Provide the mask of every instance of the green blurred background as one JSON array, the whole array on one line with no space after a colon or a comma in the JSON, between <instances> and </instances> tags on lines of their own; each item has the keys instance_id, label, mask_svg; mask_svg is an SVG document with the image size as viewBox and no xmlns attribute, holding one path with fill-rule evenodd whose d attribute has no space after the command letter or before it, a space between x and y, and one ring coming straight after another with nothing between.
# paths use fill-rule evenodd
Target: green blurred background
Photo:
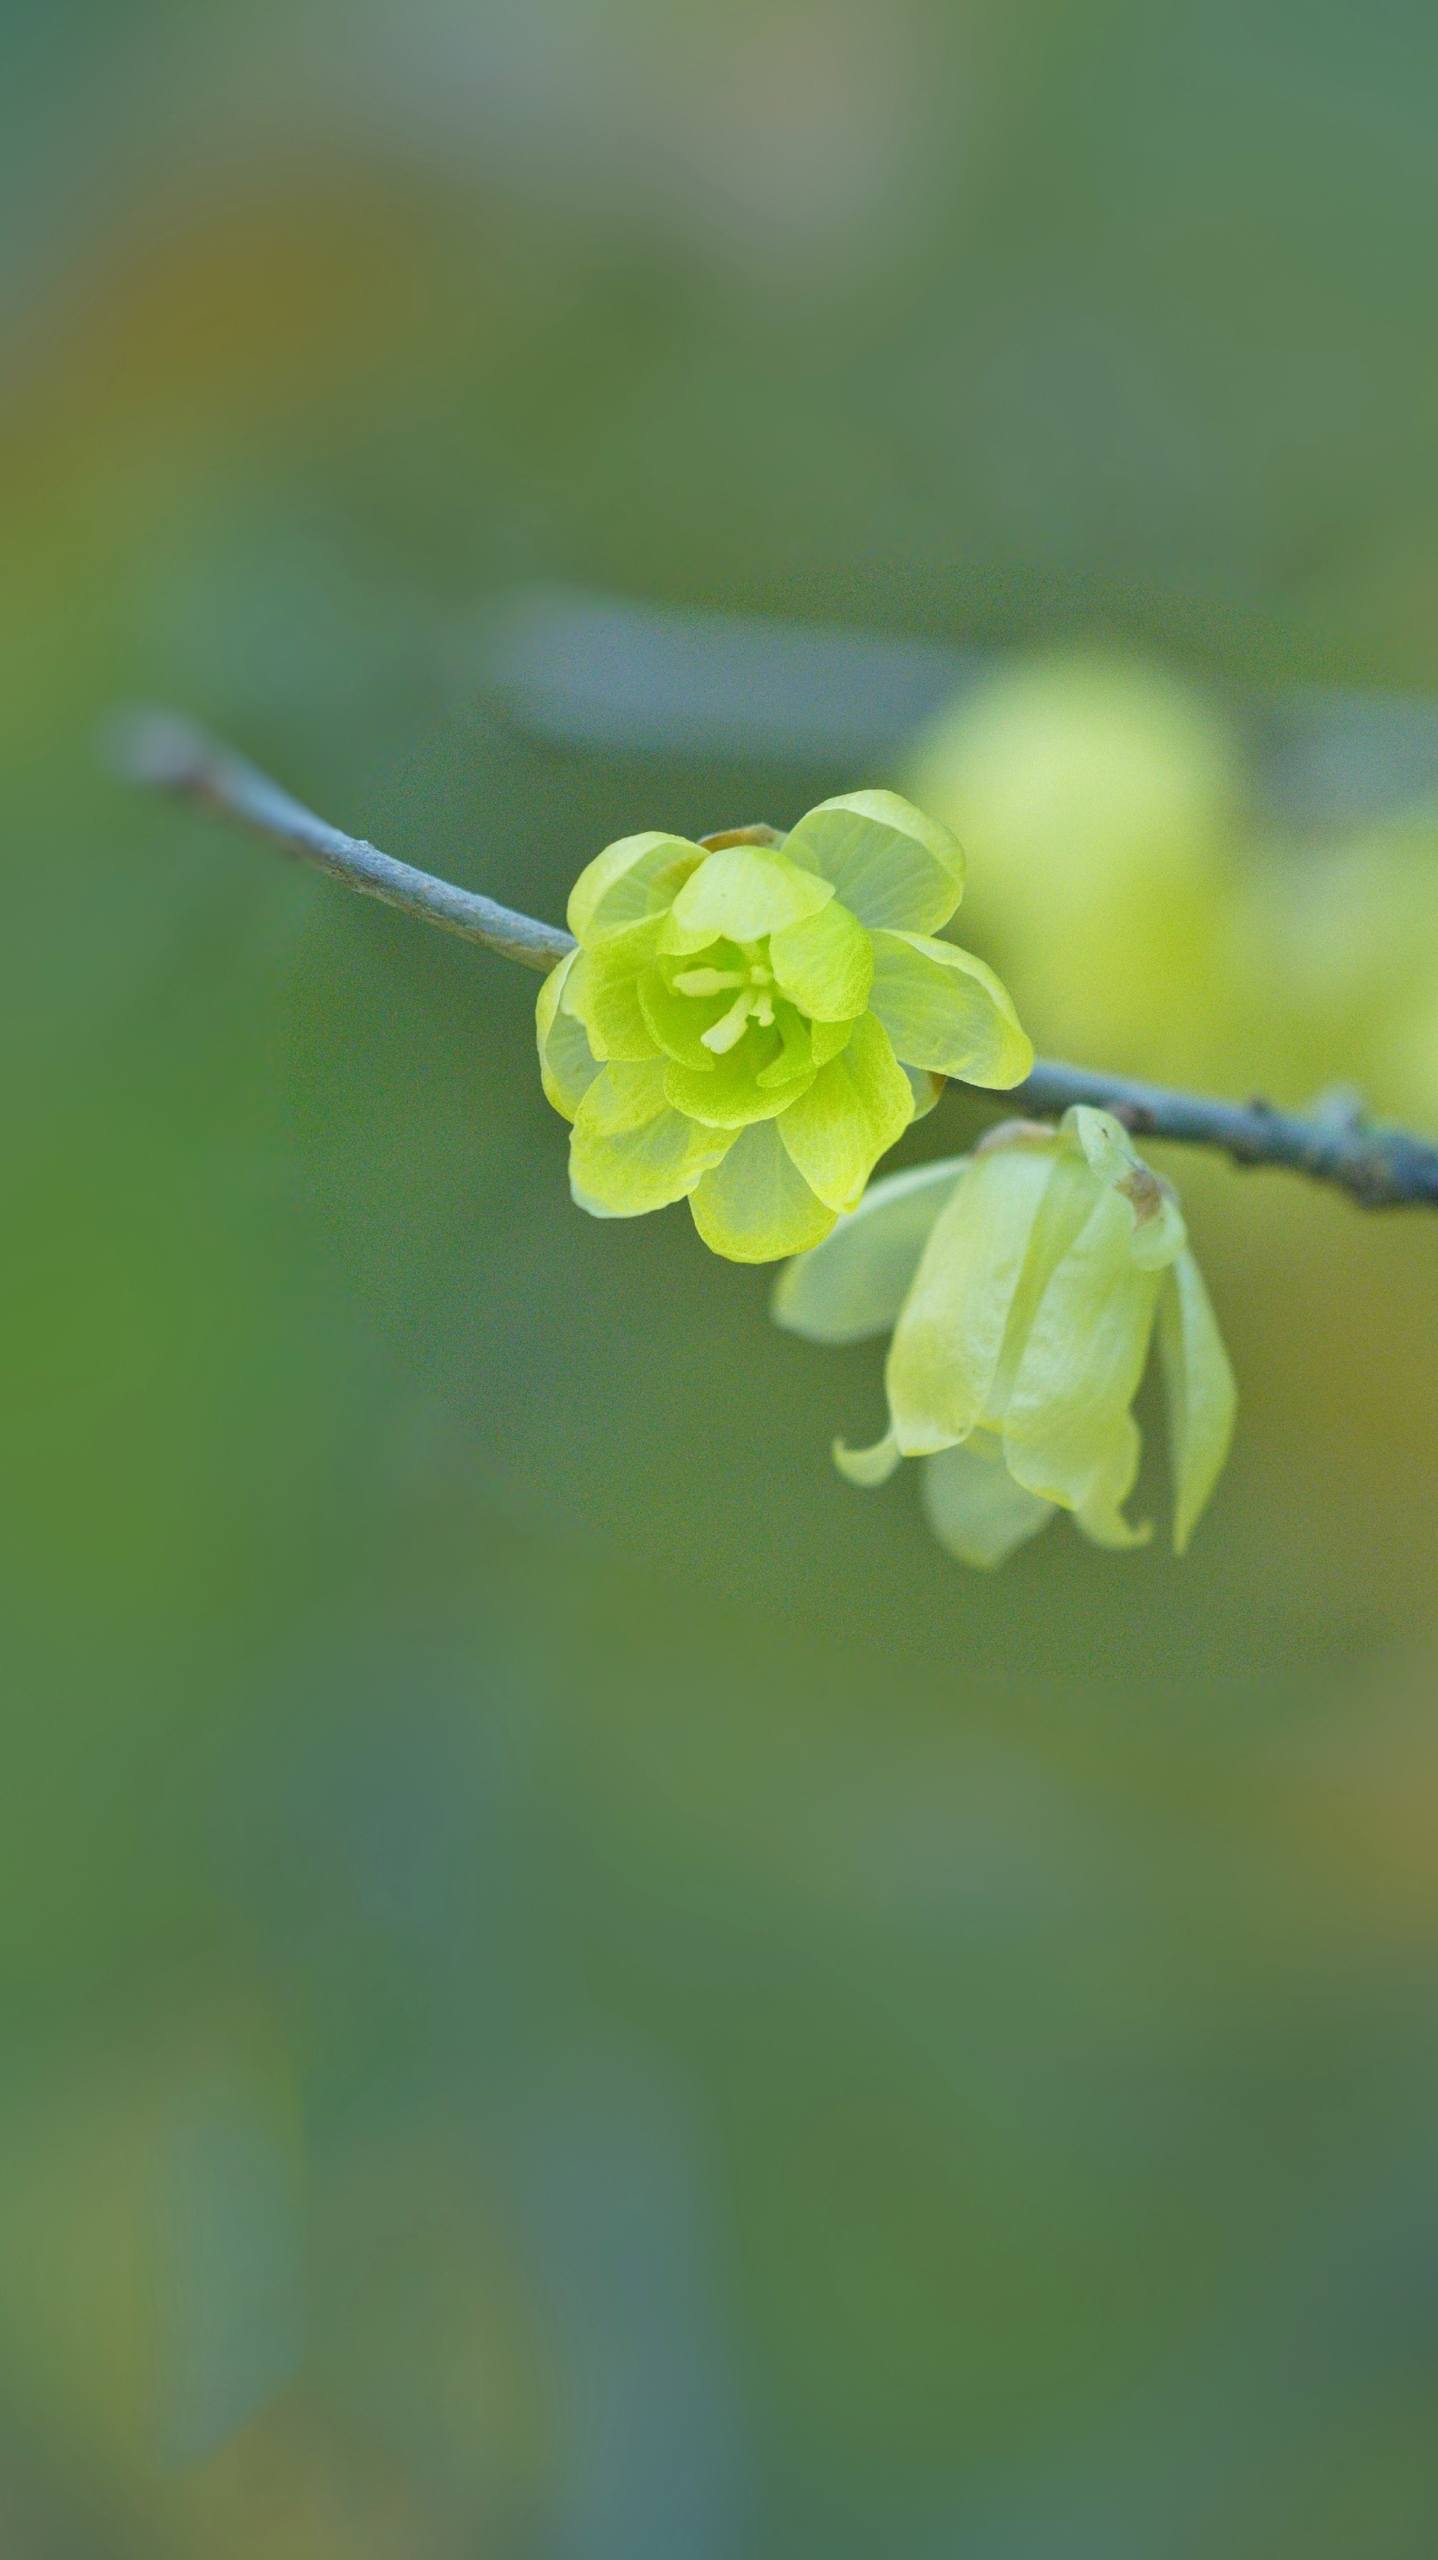
<instances>
[{"instance_id":1,"label":"green blurred background","mask_svg":"<svg viewBox=\"0 0 1438 2560\"><path fill-rule=\"evenodd\" d=\"M1427 2560L1438 2544L1438 1225L1174 1157L1244 1389L1240 1446L1190 1560L1095 1555L1059 1526L993 1581L962 1575L926 1537L909 1483L860 1497L831 1473L828 1439L878 1428L878 1355L812 1351L768 1326L765 1278L710 1261L682 1215L609 1227L575 1214L530 1051L533 980L108 779L94 739L116 702L146 696L196 712L343 825L545 916L609 837L773 817L866 782L919 789L969 840L968 938L1006 970L1042 1048L1294 1101L1336 1083L1438 1129L1438 372L1431 292L1438 17L1416 4L803 0L408 0L13 0L4 20L1 744L8 821L7 1746L0 1804L0 2546L9 2560L726 2560L731 2553L920 2560ZM904 1153L952 1150L981 1122L950 1099Z\"/></svg>"}]
</instances>

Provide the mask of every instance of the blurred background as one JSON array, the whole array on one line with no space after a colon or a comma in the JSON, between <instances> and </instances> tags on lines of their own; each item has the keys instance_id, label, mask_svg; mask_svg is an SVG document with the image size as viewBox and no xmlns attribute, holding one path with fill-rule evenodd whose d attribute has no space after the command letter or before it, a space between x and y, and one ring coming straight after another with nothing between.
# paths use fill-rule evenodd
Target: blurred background
<instances>
[{"instance_id":1,"label":"blurred background","mask_svg":"<svg viewBox=\"0 0 1438 2560\"><path fill-rule=\"evenodd\" d=\"M1431 273L1438 17L1409 0L1357 12L1130 0L409 1L15 0L3 42L0 751L7 829L6 1739L0 1810L0 2544L9 2560L726 2560L731 2553L924 2560L1427 2560L1438 2543L1438 1223L1172 1156L1244 1389L1239 1448L1189 1561L1094 1554L1060 1524L993 1581L962 1574L926 1536L911 1481L859 1496L831 1472L828 1441L879 1428L879 1352L821 1353L768 1325L766 1278L707 1258L682 1212L624 1227L576 1215L530 1049L534 980L109 779L94 740L117 701L151 697L197 714L344 826L547 917L610 837L790 816L839 788L908 787L965 834L973 887L959 930L1004 971L1043 1050L1298 1103L1335 1084L1438 1131L1438 376ZM951 1099L904 1143L909 1160L959 1148L982 1122Z\"/></svg>"}]
</instances>

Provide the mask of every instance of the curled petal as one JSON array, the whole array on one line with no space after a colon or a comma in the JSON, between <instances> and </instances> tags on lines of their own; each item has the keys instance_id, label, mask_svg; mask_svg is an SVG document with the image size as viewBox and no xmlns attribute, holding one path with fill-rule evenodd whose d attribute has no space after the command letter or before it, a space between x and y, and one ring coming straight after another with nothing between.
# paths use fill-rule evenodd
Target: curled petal
<instances>
[{"instance_id":1,"label":"curled petal","mask_svg":"<svg viewBox=\"0 0 1438 2560\"><path fill-rule=\"evenodd\" d=\"M1027 1332L1004 1416L1004 1448L1011 1472L1031 1490L1076 1511L1095 1504L1100 1512L1114 1507L1115 1446L1148 1356L1160 1276L1137 1265L1131 1252L1132 1214L1122 1193L1106 1187L1046 1284Z\"/></svg>"},{"instance_id":2,"label":"curled petal","mask_svg":"<svg viewBox=\"0 0 1438 2560\"><path fill-rule=\"evenodd\" d=\"M707 855L680 889L665 926L663 947L672 954L700 951L719 938L745 944L758 941L814 914L834 896L830 885L780 852L747 845L732 845Z\"/></svg>"},{"instance_id":3,"label":"curled petal","mask_svg":"<svg viewBox=\"0 0 1438 2560\"><path fill-rule=\"evenodd\" d=\"M570 952L544 980L537 999L536 1016L541 1073L544 1091L553 1108L569 1121L573 1119L588 1088L600 1071L582 1024L563 1004L564 991L578 954Z\"/></svg>"},{"instance_id":4,"label":"curled petal","mask_svg":"<svg viewBox=\"0 0 1438 2560\"><path fill-rule=\"evenodd\" d=\"M937 1162L889 1175L872 1182L856 1209L840 1218L824 1242L791 1263L777 1282L772 1301L773 1318L783 1327L810 1340L831 1345L854 1343L889 1329L896 1320L912 1282L923 1248L963 1169L964 1159Z\"/></svg>"},{"instance_id":5,"label":"curled petal","mask_svg":"<svg viewBox=\"0 0 1438 2560\"><path fill-rule=\"evenodd\" d=\"M1006 1469L998 1442L991 1434L981 1431L965 1442L926 1458L922 1468L922 1500L929 1524L941 1544L963 1564L993 1570L1046 1525L1055 1507L1016 1482Z\"/></svg>"},{"instance_id":6,"label":"curled petal","mask_svg":"<svg viewBox=\"0 0 1438 2560\"><path fill-rule=\"evenodd\" d=\"M1033 1065L1034 1052L1003 983L981 961L954 945L925 936L884 930L873 934L875 968L870 1002L904 1064L1003 1090L1023 1080Z\"/></svg>"},{"instance_id":7,"label":"curled petal","mask_svg":"<svg viewBox=\"0 0 1438 2560\"><path fill-rule=\"evenodd\" d=\"M1135 1261L1147 1269L1161 1270L1173 1262L1187 1242L1186 1224L1173 1193L1139 1156L1128 1131L1113 1115L1090 1106L1074 1105L1064 1114L1060 1140L1071 1154L1079 1155L1097 1177L1112 1184L1129 1202L1134 1223L1130 1246Z\"/></svg>"},{"instance_id":8,"label":"curled petal","mask_svg":"<svg viewBox=\"0 0 1438 2560\"><path fill-rule=\"evenodd\" d=\"M902 1455L890 1434L868 1448L854 1449L837 1438L831 1446L835 1467L850 1483L865 1489L877 1488L887 1483L902 1462Z\"/></svg>"},{"instance_id":9,"label":"curled petal","mask_svg":"<svg viewBox=\"0 0 1438 2560\"><path fill-rule=\"evenodd\" d=\"M581 872L570 894L567 911L570 929L586 946L643 920L666 914L685 879L706 859L698 845L672 835L651 832L625 838L606 848Z\"/></svg>"},{"instance_id":10,"label":"curled petal","mask_svg":"<svg viewBox=\"0 0 1438 2560\"><path fill-rule=\"evenodd\" d=\"M892 1426L905 1455L928 1454L962 1440L988 1416L1015 1297L1054 1166L1053 1149L1014 1149L974 1158L963 1171L933 1229L894 1331L886 1372Z\"/></svg>"},{"instance_id":11,"label":"curled petal","mask_svg":"<svg viewBox=\"0 0 1438 2560\"><path fill-rule=\"evenodd\" d=\"M676 992L661 968L651 965L642 970L637 981L637 999L642 1019L653 1043L669 1058L701 1074L710 1072L715 1065L714 1052L705 1045L703 1035L721 1021L733 999L732 972L713 970L711 976L725 978L726 984L709 992Z\"/></svg>"},{"instance_id":12,"label":"curled petal","mask_svg":"<svg viewBox=\"0 0 1438 2560\"><path fill-rule=\"evenodd\" d=\"M952 834L893 792L865 791L829 799L803 817L785 841L785 854L831 883L844 905L869 929L888 928L931 934L950 919L961 899L964 879L964 854Z\"/></svg>"},{"instance_id":13,"label":"curled petal","mask_svg":"<svg viewBox=\"0 0 1438 2560\"><path fill-rule=\"evenodd\" d=\"M816 1058L813 1028L789 1004L782 1002L776 1007L776 1025L782 1044L778 1055L758 1073L757 1081L763 1089L782 1086L795 1088L800 1081L807 1081L816 1065L825 1061ZM842 1027L847 1035L848 1025Z\"/></svg>"},{"instance_id":14,"label":"curled petal","mask_svg":"<svg viewBox=\"0 0 1438 2560\"><path fill-rule=\"evenodd\" d=\"M598 1216L623 1217L642 1215L690 1194L700 1179L721 1160L732 1141L730 1133L703 1127L667 1106L663 1092L663 1068L655 1066L607 1067L585 1094L575 1118L570 1151L571 1186L577 1203Z\"/></svg>"},{"instance_id":15,"label":"curled petal","mask_svg":"<svg viewBox=\"0 0 1438 2560\"><path fill-rule=\"evenodd\" d=\"M914 1116L915 1121L926 1117L936 1106L946 1088L946 1079L940 1074L927 1070L916 1069L906 1064L904 1070L913 1092L915 1105Z\"/></svg>"},{"instance_id":16,"label":"curled petal","mask_svg":"<svg viewBox=\"0 0 1438 2560\"><path fill-rule=\"evenodd\" d=\"M871 1014L859 1019L843 1052L823 1067L778 1123L783 1141L796 1167L815 1192L835 1211L855 1207L876 1161L898 1139L913 1117L913 1095L906 1077L896 1061L886 1033Z\"/></svg>"},{"instance_id":17,"label":"curled petal","mask_svg":"<svg viewBox=\"0 0 1438 2560\"><path fill-rule=\"evenodd\" d=\"M1137 1477L1141 1452L1140 1434L1132 1416L1126 1411L1116 1416L1106 1460L1095 1472L1088 1493L1075 1510L1076 1523L1091 1542L1108 1549L1127 1550L1147 1544L1152 1536L1152 1522L1130 1523L1123 1515L1122 1506L1132 1491Z\"/></svg>"},{"instance_id":18,"label":"curled petal","mask_svg":"<svg viewBox=\"0 0 1438 2560\"><path fill-rule=\"evenodd\" d=\"M1235 1380L1204 1282L1191 1253L1183 1251L1164 1278L1159 1308L1159 1348L1166 1395L1175 1496L1174 1551L1182 1555L1227 1457L1234 1428L1237 1398Z\"/></svg>"},{"instance_id":19,"label":"curled petal","mask_svg":"<svg viewBox=\"0 0 1438 2560\"><path fill-rule=\"evenodd\" d=\"M715 1253L738 1262L762 1263L801 1252L819 1242L833 1222L833 1215L798 1173L778 1137L774 1122L745 1129L729 1146L722 1162L702 1179L690 1198L691 1215L702 1240Z\"/></svg>"},{"instance_id":20,"label":"curled petal","mask_svg":"<svg viewBox=\"0 0 1438 2560\"><path fill-rule=\"evenodd\" d=\"M864 1011L875 969L871 937L836 897L818 912L773 934L770 944L770 960L779 989L810 1019L833 1023L850 1022Z\"/></svg>"}]
</instances>

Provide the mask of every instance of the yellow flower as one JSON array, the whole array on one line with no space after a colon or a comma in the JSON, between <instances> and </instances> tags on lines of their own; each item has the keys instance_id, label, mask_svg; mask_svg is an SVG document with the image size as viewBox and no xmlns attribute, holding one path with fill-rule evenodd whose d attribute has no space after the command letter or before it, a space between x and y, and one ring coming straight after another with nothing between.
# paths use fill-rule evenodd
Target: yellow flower
<instances>
[{"instance_id":1,"label":"yellow flower","mask_svg":"<svg viewBox=\"0 0 1438 2560\"><path fill-rule=\"evenodd\" d=\"M1063 1507L1097 1544L1130 1547L1151 1534L1122 1513L1138 1472L1141 1440L1131 1410L1156 1330L1167 1401L1175 1496L1174 1549L1182 1553L1228 1454L1236 1402L1232 1373L1174 1194L1138 1157L1125 1131L1109 1114L1078 1106L1054 1129L1014 1122L997 1131L971 1156L881 1180L821 1246L791 1263L775 1290L775 1320L817 1342L851 1342L893 1327L886 1374L890 1430L872 1450L834 1450L841 1471L862 1485L882 1484L905 1457L923 1457L925 1509L939 1539L965 1563L995 1566Z\"/></svg>"},{"instance_id":2,"label":"yellow flower","mask_svg":"<svg viewBox=\"0 0 1438 2560\"><path fill-rule=\"evenodd\" d=\"M782 842L759 841L760 830L698 844L662 833L637 836L608 847L578 878L568 908L578 946L544 982L537 1013L542 1074L548 1099L572 1122L570 1181L576 1202L600 1217L636 1216L686 1197L699 1233L714 1252L742 1262L772 1260L816 1244L860 1198L874 1164L951 1076L1001 1089L1022 1081L1034 1056L1005 989L981 961L936 935L960 902L964 859L954 839L895 794L870 791L830 800L808 813Z\"/></svg>"}]
</instances>

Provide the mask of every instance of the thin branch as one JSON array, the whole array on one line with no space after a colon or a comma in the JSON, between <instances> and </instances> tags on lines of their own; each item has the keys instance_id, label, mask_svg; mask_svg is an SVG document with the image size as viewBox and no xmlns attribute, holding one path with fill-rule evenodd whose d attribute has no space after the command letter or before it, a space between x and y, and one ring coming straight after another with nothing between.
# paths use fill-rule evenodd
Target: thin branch
<instances>
[{"instance_id":1,"label":"thin branch","mask_svg":"<svg viewBox=\"0 0 1438 2560\"><path fill-rule=\"evenodd\" d=\"M1438 1206L1438 1145L1410 1132L1369 1122L1356 1098L1345 1091L1324 1097L1304 1115L1281 1112L1260 1098L1240 1104L1052 1061L1039 1061L1026 1082L1001 1098L1005 1106L1042 1118L1056 1117L1075 1102L1107 1109L1135 1135L1220 1150L1242 1167L1264 1166L1284 1169L1339 1187L1365 1207Z\"/></svg>"},{"instance_id":2,"label":"thin branch","mask_svg":"<svg viewBox=\"0 0 1438 2560\"><path fill-rule=\"evenodd\" d=\"M1353 1096L1334 1094L1302 1115L1280 1112L1261 1099L1239 1104L1050 1061L1040 1061L1024 1084L1002 1095L959 1085L969 1099L1042 1118L1056 1117L1075 1102L1108 1109L1138 1136L1220 1150L1239 1165L1280 1167L1339 1188L1366 1207L1438 1206L1438 1146L1411 1132L1369 1123ZM423 872L331 827L253 767L178 718L148 712L123 721L113 740L114 761L125 778L201 804L324 870L345 884L537 970L547 971L574 946L571 935ZM755 839L769 830L745 829L736 832Z\"/></svg>"},{"instance_id":3,"label":"thin branch","mask_svg":"<svg viewBox=\"0 0 1438 2560\"><path fill-rule=\"evenodd\" d=\"M571 935L424 872L330 826L262 773L187 722L164 713L141 712L120 720L111 738L112 760L124 777L198 803L259 834L359 891L545 973L574 946Z\"/></svg>"}]
</instances>

